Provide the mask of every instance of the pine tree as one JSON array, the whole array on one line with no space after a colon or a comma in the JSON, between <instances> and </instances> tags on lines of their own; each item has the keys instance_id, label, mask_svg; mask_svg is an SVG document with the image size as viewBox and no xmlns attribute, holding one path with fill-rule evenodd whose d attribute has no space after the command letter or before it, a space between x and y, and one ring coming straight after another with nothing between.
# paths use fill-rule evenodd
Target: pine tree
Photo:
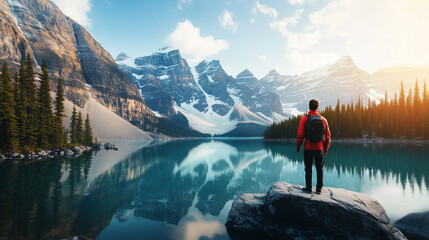
<instances>
[{"instance_id":1,"label":"pine tree","mask_svg":"<svg viewBox=\"0 0 429 240\"><path fill-rule=\"evenodd\" d=\"M77 144L76 130L77 122L77 115L76 108L74 105L73 109L70 124L70 138L71 144Z\"/></svg>"},{"instance_id":2,"label":"pine tree","mask_svg":"<svg viewBox=\"0 0 429 240\"><path fill-rule=\"evenodd\" d=\"M50 94L50 88L49 75L46 63L44 59L41 66L42 72L40 76L41 81L40 82L40 89L38 93L38 99L37 103L39 104L37 113L39 126L37 131L38 135L38 146L43 149L50 148L54 144L52 136L54 135L53 129L54 127L53 123L52 100Z\"/></svg>"},{"instance_id":3,"label":"pine tree","mask_svg":"<svg viewBox=\"0 0 429 240\"><path fill-rule=\"evenodd\" d=\"M28 129L28 117L26 108L27 100L27 94L25 70L25 66L24 61L21 61L21 64L16 81L18 83L14 85L17 86L16 94L17 94L16 98L16 102L15 113L18 119L19 142L20 150L25 152L29 150L27 145L26 136L29 136Z\"/></svg>"},{"instance_id":4,"label":"pine tree","mask_svg":"<svg viewBox=\"0 0 429 240\"><path fill-rule=\"evenodd\" d=\"M16 151L19 143L17 138L18 132L15 110L14 91L12 86L12 82L7 63L5 61L2 68L0 76L0 140L0 148L7 152L12 152Z\"/></svg>"},{"instance_id":5,"label":"pine tree","mask_svg":"<svg viewBox=\"0 0 429 240\"><path fill-rule=\"evenodd\" d=\"M28 120L28 125L26 135L22 137L24 138L25 145L32 149L36 147L36 143L38 134L37 132L39 124L38 125L37 113L38 109L37 108L38 105L37 100L37 89L34 70L33 67L33 61L30 54L28 53L26 58L25 65L24 85L26 97L26 103L25 103Z\"/></svg>"},{"instance_id":6,"label":"pine tree","mask_svg":"<svg viewBox=\"0 0 429 240\"><path fill-rule=\"evenodd\" d=\"M85 122L84 137L84 139L83 144L87 146L91 146L93 145L92 128L91 128L89 115L88 112L86 118Z\"/></svg>"},{"instance_id":7,"label":"pine tree","mask_svg":"<svg viewBox=\"0 0 429 240\"><path fill-rule=\"evenodd\" d=\"M62 123L63 123L62 118L66 117L64 105L64 91L62 85L62 81L60 77L58 80L57 90L55 99L55 103L54 108L55 106L54 121L54 129L53 140L54 146L58 148L63 147L66 145L67 141L67 137L65 133L65 130Z\"/></svg>"},{"instance_id":8,"label":"pine tree","mask_svg":"<svg viewBox=\"0 0 429 240\"><path fill-rule=\"evenodd\" d=\"M81 112L79 111L77 119L76 130L76 136L77 142L78 144L82 144L83 142L84 131L83 126L83 121Z\"/></svg>"},{"instance_id":9,"label":"pine tree","mask_svg":"<svg viewBox=\"0 0 429 240\"><path fill-rule=\"evenodd\" d=\"M420 110L421 101L420 94L420 90L419 88L417 78L416 80L414 92L414 96L413 94L414 98L413 99L414 111L416 115Z\"/></svg>"}]
</instances>

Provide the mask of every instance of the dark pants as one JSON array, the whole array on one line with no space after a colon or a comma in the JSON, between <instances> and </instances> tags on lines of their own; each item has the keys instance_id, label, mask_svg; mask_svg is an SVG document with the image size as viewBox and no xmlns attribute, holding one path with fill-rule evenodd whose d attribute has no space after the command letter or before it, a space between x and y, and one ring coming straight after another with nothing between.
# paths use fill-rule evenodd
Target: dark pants
<instances>
[{"instance_id":1,"label":"dark pants","mask_svg":"<svg viewBox=\"0 0 429 240\"><path fill-rule=\"evenodd\" d=\"M306 183L306 187L311 189L312 185L312 168L313 160L314 158L317 172L317 183L316 188L320 190L323 186L323 170L324 160L323 151L321 150L304 150L305 175Z\"/></svg>"}]
</instances>

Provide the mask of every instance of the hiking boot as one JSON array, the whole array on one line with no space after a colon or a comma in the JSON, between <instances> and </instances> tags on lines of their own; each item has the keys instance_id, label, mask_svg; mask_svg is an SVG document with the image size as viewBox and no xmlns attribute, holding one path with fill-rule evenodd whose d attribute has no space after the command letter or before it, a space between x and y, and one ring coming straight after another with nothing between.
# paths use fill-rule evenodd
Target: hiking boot
<instances>
[{"instance_id":1,"label":"hiking boot","mask_svg":"<svg viewBox=\"0 0 429 240\"><path fill-rule=\"evenodd\" d=\"M316 189L316 194L321 194L321 189Z\"/></svg>"},{"instance_id":2,"label":"hiking boot","mask_svg":"<svg viewBox=\"0 0 429 240\"><path fill-rule=\"evenodd\" d=\"M306 188L302 188L302 192L303 191L307 193L311 193L312 191L312 189L310 188L304 187Z\"/></svg>"}]
</instances>

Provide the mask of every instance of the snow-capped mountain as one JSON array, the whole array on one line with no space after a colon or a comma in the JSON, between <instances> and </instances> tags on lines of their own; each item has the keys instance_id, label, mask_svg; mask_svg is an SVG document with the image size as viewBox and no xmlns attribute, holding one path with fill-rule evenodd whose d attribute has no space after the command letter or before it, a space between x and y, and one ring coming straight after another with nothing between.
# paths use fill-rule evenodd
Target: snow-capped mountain
<instances>
[{"instance_id":1,"label":"snow-capped mountain","mask_svg":"<svg viewBox=\"0 0 429 240\"><path fill-rule=\"evenodd\" d=\"M407 66L399 66L395 67L383 68L374 72L373 74L378 80L371 86L383 94L387 90L389 97L393 98L395 93L399 95L401 83L403 80L404 88L406 94L410 88L414 88L417 79L419 86L420 90L423 90L423 83L429 81L429 66L413 66L415 67Z\"/></svg>"},{"instance_id":2,"label":"snow-capped mountain","mask_svg":"<svg viewBox=\"0 0 429 240\"><path fill-rule=\"evenodd\" d=\"M226 74L219 61L215 60L209 62L203 61L195 67L196 74L198 78L198 83L204 91L208 94L213 96L217 99L223 103L216 104L212 105L213 111L222 116L228 113L234 105L234 101L231 97L228 91L228 82L230 82L234 79L232 77Z\"/></svg>"},{"instance_id":3,"label":"snow-capped mountain","mask_svg":"<svg viewBox=\"0 0 429 240\"><path fill-rule=\"evenodd\" d=\"M224 71L219 61L202 62L192 69L181 55L179 50L163 48L150 56L140 57L133 60L125 54L121 53L116 59L117 64L133 81L140 90L143 98L149 107L155 112L171 118L177 114L184 114L190 127L201 132L219 135L232 131L242 124L255 124L259 126L266 126L274 120L282 119L282 107L278 96L265 90L249 71L245 71L235 79Z\"/></svg>"},{"instance_id":4,"label":"snow-capped mountain","mask_svg":"<svg viewBox=\"0 0 429 240\"><path fill-rule=\"evenodd\" d=\"M338 99L343 103L357 102L359 98L366 103L368 98L378 100L382 97L372 86L376 81L375 77L362 70L357 67L349 56L344 56L333 64L324 66L308 72L291 76L281 75L274 70L272 70L263 78L259 81L270 91L273 91L279 95L284 108L287 115L307 111L309 100L316 99L320 101L320 107L323 108L330 105L335 106Z\"/></svg>"}]
</instances>

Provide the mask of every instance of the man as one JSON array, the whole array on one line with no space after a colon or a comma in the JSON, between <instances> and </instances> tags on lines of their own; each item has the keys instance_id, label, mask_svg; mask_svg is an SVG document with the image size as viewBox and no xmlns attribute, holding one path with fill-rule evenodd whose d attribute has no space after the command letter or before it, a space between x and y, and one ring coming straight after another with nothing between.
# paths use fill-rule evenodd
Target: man
<instances>
[{"instance_id":1,"label":"man","mask_svg":"<svg viewBox=\"0 0 429 240\"><path fill-rule=\"evenodd\" d=\"M330 132L327 120L318 114L319 101L313 99L309 103L309 108L310 110L307 115L303 116L300 121L298 130L297 141L297 153L300 154L300 148L305 138L304 158L306 187L302 189L304 191L308 193L312 193L312 169L313 160L314 158L317 172L317 178L316 193L320 195L323 184L323 173L324 157L327 153L330 145Z\"/></svg>"}]
</instances>

